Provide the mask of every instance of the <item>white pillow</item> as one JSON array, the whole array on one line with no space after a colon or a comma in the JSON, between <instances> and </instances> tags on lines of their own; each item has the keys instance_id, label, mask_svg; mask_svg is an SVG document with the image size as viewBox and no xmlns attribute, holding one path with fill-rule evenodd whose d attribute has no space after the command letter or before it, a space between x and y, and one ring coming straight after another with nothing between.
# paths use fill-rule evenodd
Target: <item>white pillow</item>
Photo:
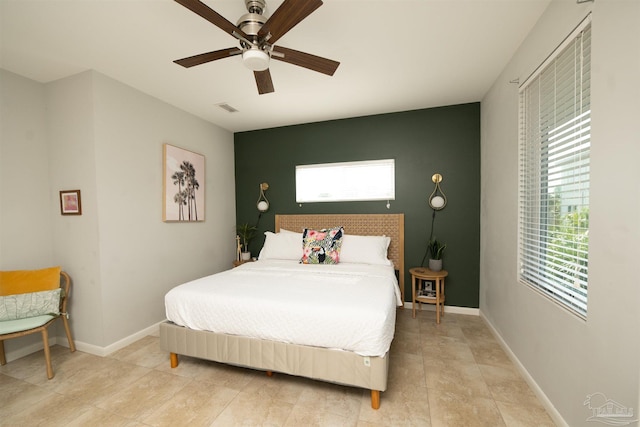
<instances>
[{"instance_id":1,"label":"white pillow","mask_svg":"<svg viewBox=\"0 0 640 427\"><path fill-rule=\"evenodd\" d=\"M390 244L390 237L384 236L365 236L344 234L340 254L340 263L355 263L379 265L393 265L392 261L387 258L387 251Z\"/></svg>"},{"instance_id":2,"label":"white pillow","mask_svg":"<svg viewBox=\"0 0 640 427\"><path fill-rule=\"evenodd\" d=\"M264 245L259 255L259 260L277 259L284 260L294 260L299 261L302 256L302 233L287 232L275 233L268 231L264 233L266 237Z\"/></svg>"}]
</instances>

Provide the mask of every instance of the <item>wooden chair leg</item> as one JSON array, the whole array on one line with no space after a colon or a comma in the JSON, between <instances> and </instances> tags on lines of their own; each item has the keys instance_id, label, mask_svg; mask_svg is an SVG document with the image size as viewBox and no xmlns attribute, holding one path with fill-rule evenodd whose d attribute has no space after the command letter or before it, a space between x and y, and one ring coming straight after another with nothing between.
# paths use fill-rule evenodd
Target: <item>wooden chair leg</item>
<instances>
[{"instance_id":1,"label":"wooden chair leg","mask_svg":"<svg viewBox=\"0 0 640 427\"><path fill-rule=\"evenodd\" d=\"M75 352L76 350L74 342L72 338L68 320L64 314L63 313L62 318L62 319L66 335L68 340L69 346L71 352Z\"/></svg>"},{"instance_id":2,"label":"wooden chair leg","mask_svg":"<svg viewBox=\"0 0 640 427\"><path fill-rule=\"evenodd\" d=\"M48 379L52 379L54 375L51 362L50 350L49 345L47 328L42 328L42 335L44 347L44 352L46 364L47 374Z\"/></svg>"},{"instance_id":3,"label":"wooden chair leg","mask_svg":"<svg viewBox=\"0 0 640 427\"><path fill-rule=\"evenodd\" d=\"M6 360L4 348L4 340L0 340L0 365L4 365L6 364Z\"/></svg>"}]
</instances>

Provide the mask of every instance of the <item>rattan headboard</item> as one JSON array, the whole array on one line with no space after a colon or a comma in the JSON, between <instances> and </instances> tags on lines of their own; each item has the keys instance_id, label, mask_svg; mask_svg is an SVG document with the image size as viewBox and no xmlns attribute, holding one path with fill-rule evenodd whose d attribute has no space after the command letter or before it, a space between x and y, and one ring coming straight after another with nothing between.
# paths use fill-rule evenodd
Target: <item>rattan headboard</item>
<instances>
[{"instance_id":1,"label":"rattan headboard","mask_svg":"<svg viewBox=\"0 0 640 427\"><path fill-rule=\"evenodd\" d=\"M275 214L275 231L277 232L281 229L292 231L301 231L305 228L329 228L337 226L344 226L345 234L364 235L383 235L391 237L391 241L388 252L389 259L394 263L395 269L399 271L399 283L403 301L404 301L404 214L317 214L295 215L283 215Z\"/></svg>"}]
</instances>

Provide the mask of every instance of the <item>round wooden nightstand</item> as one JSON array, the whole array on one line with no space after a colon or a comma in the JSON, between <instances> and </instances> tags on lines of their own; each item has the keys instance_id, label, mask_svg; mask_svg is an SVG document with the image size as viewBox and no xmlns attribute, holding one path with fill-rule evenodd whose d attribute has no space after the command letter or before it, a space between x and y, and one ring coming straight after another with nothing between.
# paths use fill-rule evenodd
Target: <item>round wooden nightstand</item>
<instances>
[{"instance_id":1,"label":"round wooden nightstand","mask_svg":"<svg viewBox=\"0 0 640 427\"><path fill-rule=\"evenodd\" d=\"M444 303L445 299L444 288L444 280L448 273L446 270L441 270L436 272L424 267L414 267L409 270L411 276L412 288L412 307L413 311L412 316L416 318L416 303L420 304L424 303L436 305L436 322L440 324L440 315L444 315ZM422 288L421 285L423 281L433 281L435 288L433 291L436 295L419 295L417 290Z\"/></svg>"}]
</instances>

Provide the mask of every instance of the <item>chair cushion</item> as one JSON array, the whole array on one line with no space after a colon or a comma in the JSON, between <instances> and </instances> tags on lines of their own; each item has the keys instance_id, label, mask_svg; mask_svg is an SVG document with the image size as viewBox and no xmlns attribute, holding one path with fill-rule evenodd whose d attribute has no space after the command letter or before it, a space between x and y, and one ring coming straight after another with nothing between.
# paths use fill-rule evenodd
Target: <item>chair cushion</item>
<instances>
[{"instance_id":1,"label":"chair cushion","mask_svg":"<svg viewBox=\"0 0 640 427\"><path fill-rule=\"evenodd\" d=\"M50 290L54 290L60 287L60 277L61 267L60 266L37 270L35 270L0 271L0 296L3 296Z\"/></svg>"},{"instance_id":2,"label":"chair cushion","mask_svg":"<svg viewBox=\"0 0 640 427\"><path fill-rule=\"evenodd\" d=\"M0 321L0 335L8 334L16 332L24 331L38 327L43 325L52 319L56 318L58 316L50 315L42 315L40 316L32 317L21 319L14 320Z\"/></svg>"},{"instance_id":3,"label":"chair cushion","mask_svg":"<svg viewBox=\"0 0 640 427\"><path fill-rule=\"evenodd\" d=\"M0 321L14 320L45 315L59 315L61 288L55 290L49 291L35 292L5 296L0 296Z\"/></svg>"}]
</instances>

